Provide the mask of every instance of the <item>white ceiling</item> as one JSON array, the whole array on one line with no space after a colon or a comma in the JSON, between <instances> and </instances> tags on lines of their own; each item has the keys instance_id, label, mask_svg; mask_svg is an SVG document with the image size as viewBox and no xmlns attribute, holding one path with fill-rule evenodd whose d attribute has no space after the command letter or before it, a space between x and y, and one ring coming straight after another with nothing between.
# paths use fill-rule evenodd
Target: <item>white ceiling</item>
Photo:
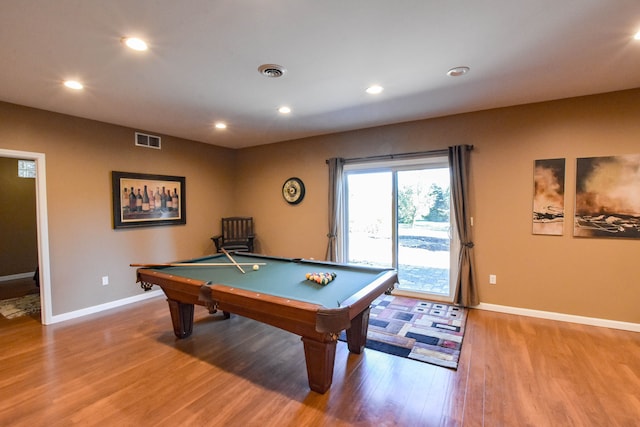
<instances>
[{"instance_id":1,"label":"white ceiling","mask_svg":"<svg viewBox=\"0 0 640 427\"><path fill-rule=\"evenodd\" d=\"M640 28L640 0L187 0L1 0L0 5L0 100L228 147L240 148L309 136L492 108L640 87L640 42L631 38ZM133 35L145 38L151 48L144 54L124 48L120 38ZM281 64L289 71L280 79L264 77L256 70L263 63ZM85 90L76 93L60 85L67 78L80 79L85 85ZM465 77L449 77L446 70L464 64L472 69ZM365 93L365 88L376 82L386 89L377 97ZM277 107L287 104L294 111L285 117L277 113ZM215 121L226 121L229 127L222 131L212 128Z\"/></svg>"}]
</instances>

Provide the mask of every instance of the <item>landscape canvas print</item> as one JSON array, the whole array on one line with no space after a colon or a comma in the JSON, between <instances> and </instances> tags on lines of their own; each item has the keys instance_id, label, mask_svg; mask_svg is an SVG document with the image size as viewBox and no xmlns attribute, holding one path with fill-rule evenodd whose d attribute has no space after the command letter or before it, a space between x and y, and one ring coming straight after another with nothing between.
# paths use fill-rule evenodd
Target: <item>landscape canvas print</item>
<instances>
[{"instance_id":1,"label":"landscape canvas print","mask_svg":"<svg viewBox=\"0 0 640 427\"><path fill-rule=\"evenodd\" d=\"M564 222L565 174L565 158L555 159L536 160L534 166L534 185L533 208L533 234L552 235L562 235Z\"/></svg>"},{"instance_id":2,"label":"landscape canvas print","mask_svg":"<svg viewBox=\"0 0 640 427\"><path fill-rule=\"evenodd\" d=\"M640 154L583 158L577 158L576 181L576 196L574 226L574 236L589 237L640 238Z\"/></svg>"}]
</instances>

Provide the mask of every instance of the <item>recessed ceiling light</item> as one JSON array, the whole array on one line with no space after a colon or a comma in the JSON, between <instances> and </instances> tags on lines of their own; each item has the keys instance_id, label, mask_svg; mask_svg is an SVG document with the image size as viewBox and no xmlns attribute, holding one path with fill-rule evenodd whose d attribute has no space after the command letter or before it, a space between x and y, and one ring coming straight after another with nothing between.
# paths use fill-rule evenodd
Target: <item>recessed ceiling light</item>
<instances>
[{"instance_id":1,"label":"recessed ceiling light","mask_svg":"<svg viewBox=\"0 0 640 427\"><path fill-rule=\"evenodd\" d=\"M83 85L79 82L74 80L68 80L63 82L65 87L76 90L80 90L83 89Z\"/></svg>"},{"instance_id":2,"label":"recessed ceiling light","mask_svg":"<svg viewBox=\"0 0 640 427\"><path fill-rule=\"evenodd\" d=\"M215 124L215 128L218 129L226 129L227 127L228 126L224 123L222 122L218 122L216 123Z\"/></svg>"},{"instance_id":3,"label":"recessed ceiling light","mask_svg":"<svg viewBox=\"0 0 640 427\"><path fill-rule=\"evenodd\" d=\"M139 51L146 51L148 48L147 43L143 40L138 38L132 37L123 37L122 42L128 47L134 50Z\"/></svg>"},{"instance_id":4,"label":"recessed ceiling light","mask_svg":"<svg viewBox=\"0 0 640 427\"><path fill-rule=\"evenodd\" d=\"M289 114L291 112L291 108L287 106L283 106L278 108L278 112L282 114Z\"/></svg>"},{"instance_id":5,"label":"recessed ceiling light","mask_svg":"<svg viewBox=\"0 0 640 427\"><path fill-rule=\"evenodd\" d=\"M640 31L639 31L634 35L634 39L636 40L640 40Z\"/></svg>"},{"instance_id":6,"label":"recessed ceiling light","mask_svg":"<svg viewBox=\"0 0 640 427\"><path fill-rule=\"evenodd\" d=\"M448 77L449 76L455 77L464 75L468 73L470 69L470 68L465 66L461 66L459 67L455 67L450 69L447 73Z\"/></svg>"},{"instance_id":7,"label":"recessed ceiling light","mask_svg":"<svg viewBox=\"0 0 640 427\"><path fill-rule=\"evenodd\" d=\"M382 86L376 85L372 85L366 89L366 92L370 94L377 94L381 93L384 89Z\"/></svg>"}]
</instances>

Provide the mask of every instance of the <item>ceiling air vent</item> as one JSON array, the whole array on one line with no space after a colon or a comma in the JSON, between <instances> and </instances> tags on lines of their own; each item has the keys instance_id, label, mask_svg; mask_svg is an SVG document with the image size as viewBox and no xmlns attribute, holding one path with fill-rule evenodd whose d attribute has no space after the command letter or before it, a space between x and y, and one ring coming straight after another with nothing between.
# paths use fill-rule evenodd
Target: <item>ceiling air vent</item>
<instances>
[{"instance_id":1,"label":"ceiling air vent","mask_svg":"<svg viewBox=\"0 0 640 427\"><path fill-rule=\"evenodd\" d=\"M136 132L135 135L135 145L138 146L157 149L161 149L161 138L157 136L150 135L142 133Z\"/></svg>"},{"instance_id":2,"label":"ceiling air vent","mask_svg":"<svg viewBox=\"0 0 640 427\"><path fill-rule=\"evenodd\" d=\"M264 64L258 67L258 71L263 75L267 77L275 78L282 77L286 72L285 68L279 65L275 64Z\"/></svg>"}]
</instances>

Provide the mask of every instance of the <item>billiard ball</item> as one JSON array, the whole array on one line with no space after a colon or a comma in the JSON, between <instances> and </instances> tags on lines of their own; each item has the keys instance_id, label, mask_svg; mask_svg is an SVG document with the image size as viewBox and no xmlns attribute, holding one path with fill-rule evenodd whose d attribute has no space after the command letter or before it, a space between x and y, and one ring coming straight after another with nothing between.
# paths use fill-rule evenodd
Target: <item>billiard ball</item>
<instances>
[{"instance_id":1,"label":"billiard ball","mask_svg":"<svg viewBox=\"0 0 640 427\"><path fill-rule=\"evenodd\" d=\"M253 270L259 270L259 265L255 264L254 266L253 264Z\"/></svg>"}]
</instances>

